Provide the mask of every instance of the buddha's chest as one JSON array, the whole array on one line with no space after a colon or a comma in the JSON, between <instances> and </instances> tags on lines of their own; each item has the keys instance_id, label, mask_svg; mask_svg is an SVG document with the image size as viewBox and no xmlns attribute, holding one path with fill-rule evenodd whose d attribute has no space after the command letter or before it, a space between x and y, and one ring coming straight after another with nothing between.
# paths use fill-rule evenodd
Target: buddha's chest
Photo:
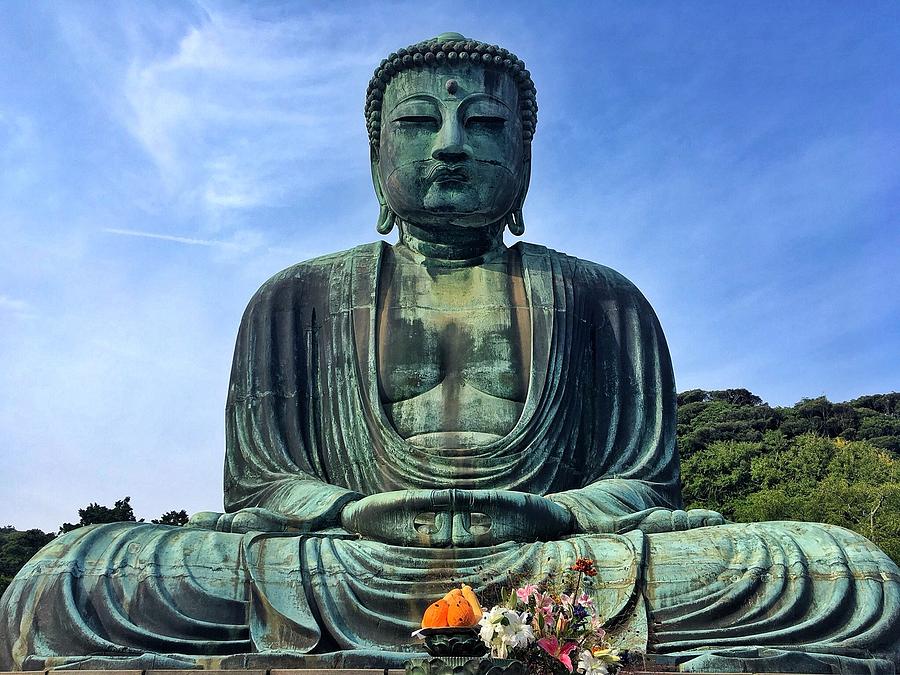
<instances>
[{"instance_id":1,"label":"buddha's chest","mask_svg":"<svg viewBox=\"0 0 900 675\"><path fill-rule=\"evenodd\" d=\"M511 273L508 264L434 272L393 258L382 269L377 320L377 364L382 403L401 435L408 437L438 431L476 431L500 435L507 433L517 420L527 393L530 370L530 315L521 274Z\"/></svg>"}]
</instances>

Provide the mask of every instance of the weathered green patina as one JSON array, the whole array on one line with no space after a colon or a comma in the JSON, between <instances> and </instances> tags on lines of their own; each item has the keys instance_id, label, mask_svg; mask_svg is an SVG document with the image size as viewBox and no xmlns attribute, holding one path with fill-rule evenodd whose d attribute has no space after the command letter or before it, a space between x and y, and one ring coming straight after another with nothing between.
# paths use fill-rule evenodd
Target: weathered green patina
<instances>
[{"instance_id":1,"label":"weathered green patina","mask_svg":"<svg viewBox=\"0 0 900 675\"><path fill-rule=\"evenodd\" d=\"M426 606L454 583L468 582L485 598L509 582L538 582L582 556L594 558L599 569L594 600L628 647L665 655L686 670L893 673L900 653L900 570L868 540L841 528L805 523L727 524L713 511L682 511L675 443L675 386L664 336L649 304L631 283L611 269L531 244L503 245L504 228L521 235L537 107L529 73L512 53L452 33L391 54L370 83L366 109L381 233L400 227L398 245L373 244L295 265L267 281L250 302L239 329L228 398L225 513L198 513L187 528L128 523L83 528L55 540L24 567L2 599L0 669L396 665L419 648L410 636Z\"/></svg>"}]
</instances>

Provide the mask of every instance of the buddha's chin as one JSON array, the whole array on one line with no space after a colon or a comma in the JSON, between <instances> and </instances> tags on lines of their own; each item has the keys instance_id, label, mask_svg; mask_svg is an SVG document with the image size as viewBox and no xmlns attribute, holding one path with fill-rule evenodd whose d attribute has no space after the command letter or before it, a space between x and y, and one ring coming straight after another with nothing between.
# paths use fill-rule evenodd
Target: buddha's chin
<instances>
[{"instance_id":1,"label":"buddha's chin","mask_svg":"<svg viewBox=\"0 0 900 675\"><path fill-rule=\"evenodd\" d=\"M446 183L433 183L425 194L422 205L425 212L436 215L462 218L466 219L483 210L483 204L474 186L468 183L454 181Z\"/></svg>"},{"instance_id":2,"label":"buddha's chin","mask_svg":"<svg viewBox=\"0 0 900 675\"><path fill-rule=\"evenodd\" d=\"M413 223L420 228L430 232L438 233L445 236L455 230L463 237L470 237L478 230L483 230L498 220L479 212L468 213L453 211L426 211L418 213L407 221Z\"/></svg>"}]
</instances>

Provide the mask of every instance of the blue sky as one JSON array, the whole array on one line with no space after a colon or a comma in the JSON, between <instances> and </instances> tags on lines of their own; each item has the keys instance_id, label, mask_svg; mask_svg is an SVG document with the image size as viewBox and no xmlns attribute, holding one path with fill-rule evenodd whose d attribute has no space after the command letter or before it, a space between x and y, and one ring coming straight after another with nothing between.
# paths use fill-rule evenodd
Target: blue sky
<instances>
[{"instance_id":1,"label":"blue sky","mask_svg":"<svg viewBox=\"0 0 900 675\"><path fill-rule=\"evenodd\" d=\"M899 389L900 376L900 4L893 2L683 2L485 3L459 3L45 3L8 1L0 4L0 447L3 461L0 524L53 529L87 503L131 496L138 516L150 518L172 508L221 509L223 409L235 332L245 304L264 279L293 262L375 239L376 203L372 194L362 108L371 69L391 50L449 30L508 47L527 62L538 88L540 111L525 239L615 267L635 282L655 306L670 342L679 389L746 387L776 405L824 394L834 400Z\"/></svg>"}]
</instances>

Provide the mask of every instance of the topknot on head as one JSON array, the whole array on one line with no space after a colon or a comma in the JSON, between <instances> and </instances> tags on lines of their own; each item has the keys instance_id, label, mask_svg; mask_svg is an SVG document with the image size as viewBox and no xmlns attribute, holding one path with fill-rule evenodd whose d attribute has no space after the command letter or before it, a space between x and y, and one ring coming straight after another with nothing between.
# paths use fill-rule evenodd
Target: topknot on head
<instances>
[{"instance_id":1,"label":"topknot on head","mask_svg":"<svg viewBox=\"0 0 900 675\"><path fill-rule=\"evenodd\" d=\"M488 68L508 73L516 82L519 92L519 106L525 145L531 144L537 121L536 89L524 62L506 49L468 38L459 33L448 32L398 50L384 59L376 69L367 89L365 114L370 144L377 149L380 141L382 103L386 87L396 75L404 70L470 62Z\"/></svg>"}]
</instances>

